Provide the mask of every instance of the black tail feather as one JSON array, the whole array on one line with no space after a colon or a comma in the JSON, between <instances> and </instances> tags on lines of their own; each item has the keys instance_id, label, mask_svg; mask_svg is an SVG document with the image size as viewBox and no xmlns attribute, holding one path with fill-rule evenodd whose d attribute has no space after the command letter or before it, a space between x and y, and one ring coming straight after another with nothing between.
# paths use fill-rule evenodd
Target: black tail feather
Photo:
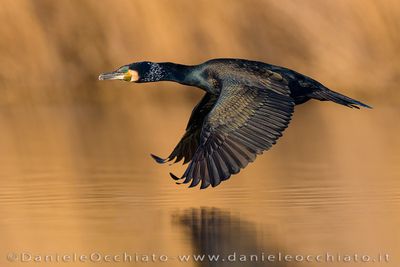
<instances>
[{"instance_id":1,"label":"black tail feather","mask_svg":"<svg viewBox=\"0 0 400 267\"><path fill-rule=\"evenodd\" d=\"M341 94L333 91L326 88L322 88L324 89L317 90L313 92L312 91L311 98L317 99L323 101L331 101L351 108L355 108L359 109L359 107L363 107L372 109L372 107L368 105Z\"/></svg>"}]
</instances>

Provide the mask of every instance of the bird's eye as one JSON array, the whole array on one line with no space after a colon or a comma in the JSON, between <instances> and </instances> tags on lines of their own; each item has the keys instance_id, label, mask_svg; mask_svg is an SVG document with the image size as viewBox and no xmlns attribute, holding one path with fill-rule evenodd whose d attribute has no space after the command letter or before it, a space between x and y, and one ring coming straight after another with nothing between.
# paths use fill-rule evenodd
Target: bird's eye
<instances>
[{"instance_id":1,"label":"bird's eye","mask_svg":"<svg viewBox=\"0 0 400 267\"><path fill-rule=\"evenodd\" d=\"M118 72L124 73L128 71L129 69L129 67L128 66L124 66L120 68L119 67Z\"/></svg>"}]
</instances>

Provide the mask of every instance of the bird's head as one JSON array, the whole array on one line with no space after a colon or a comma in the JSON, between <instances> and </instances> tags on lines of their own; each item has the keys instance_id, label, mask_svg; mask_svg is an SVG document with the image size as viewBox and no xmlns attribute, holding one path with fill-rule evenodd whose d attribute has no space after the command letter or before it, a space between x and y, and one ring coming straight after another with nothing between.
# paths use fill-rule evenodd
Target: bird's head
<instances>
[{"instance_id":1,"label":"bird's head","mask_svg":"<svg viewBox=\"0 0 400 267\"><path fill-rule=\"evenodd\" d=\"M103 73L99 76L99 80L121 80L129 82L135 82L139 83L144 82L152 82L161 80L165 76L165 72L162 67L158 63L148 62L138 62L136 63L132 63L121 67L114 71L110 72Z\"/></svg>"}]
</instances>

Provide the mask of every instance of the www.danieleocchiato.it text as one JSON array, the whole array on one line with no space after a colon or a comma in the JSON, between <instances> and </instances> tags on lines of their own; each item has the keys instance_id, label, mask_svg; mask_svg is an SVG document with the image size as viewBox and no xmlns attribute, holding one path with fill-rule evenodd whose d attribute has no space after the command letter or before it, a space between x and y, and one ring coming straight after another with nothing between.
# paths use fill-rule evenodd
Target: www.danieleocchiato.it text
<instances>
[{"instance_id":1,"label":"www.danieleocchiato.it text","mask_svg":"<svg viewBox=\"0 0 400 267\"><path fill-rule=\"evenodd\" d=\"M9 252L6 257L9 262L34 263L86 263L100 262L109 263L122 263L139 262L144 263L149 262L170 262L174 261L183 262L270 262L313 262L328 263L332 262L341 263L339 262L348 263L354 262L361 263L388 263L390 259L389 254L385 253L378 253L371 255L360 253L325 253L310 255L312 254L298 254L274 253L243 254L235 252L223 254L186 254L171 256L173 255L157 254L153 253L145 254L123 252L121 253L105 253L101 252L79 253L44 253L22 252Z\"/></svg>"}]
</instances>

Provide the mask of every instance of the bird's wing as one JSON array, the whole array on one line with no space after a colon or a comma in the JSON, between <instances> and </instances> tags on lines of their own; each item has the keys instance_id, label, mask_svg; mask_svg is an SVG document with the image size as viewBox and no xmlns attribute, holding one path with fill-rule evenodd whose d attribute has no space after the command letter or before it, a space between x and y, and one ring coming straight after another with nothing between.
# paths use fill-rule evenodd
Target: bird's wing
<instances>
[{"instance_id":1,"label":"bird's wing","mask_svg":"<svg viewBox=\"0 0 400 267\"><path fill-rule=\"evenodd\" d=\"M151 156L159 163L164 163L169 162L175 159L175 162L178 162L184 159L184 164L191 160L198 147L200 136L201 131L204 119L218 100L218 96L208 93L206 93L201 100L195 107L192 112L188 123L186 129L185 133L170 155L164 159L159 157L152 154Z\"/></svg>"},{"instance_id":2,"label":"bird's wing","mask_svg":"<svg viewBox=\"0 0 400 267\"><path fill-rule=\"evenodd\" d=\"M250 162L254 161L257 155L270 148L282 134L289 123L294 109L294 102L290 95L286 84L281 81L271 79L262 87L248 86L240 84L231 84L223 88L216 104L206 117L203 124L198 147L188 167L181 178L171 175L175 179L185 179L183 183L191 182L190 187L197 186L201 180L201 188L205 188L210 185L217 186L220 182L229 178L232 174L236 174Z\"/></svg>"}]
</instances>

